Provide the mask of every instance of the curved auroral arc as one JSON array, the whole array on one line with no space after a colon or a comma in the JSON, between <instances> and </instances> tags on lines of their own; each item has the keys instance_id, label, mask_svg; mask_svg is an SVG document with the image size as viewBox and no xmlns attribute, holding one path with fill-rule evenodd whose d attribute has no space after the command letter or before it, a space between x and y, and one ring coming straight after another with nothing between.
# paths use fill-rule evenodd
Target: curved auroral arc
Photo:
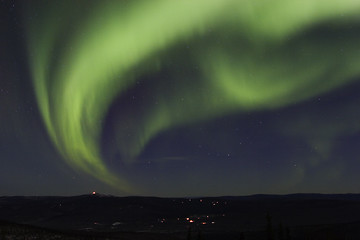
<instances>
[{"instance_id":1,"label":"curved auroral arc","mask_svg":"<svg viewBox=\"0 0 360 240\"><path fill-rule=\"evenodd\" d=\"M126 142L124 135L125 131L120 123L118 130L119 148L125 159L134 159L157 133L171 127L235 112L277 108L291 104L330 90L349 82L360 73L359 57L354 50L358 37L345 32L346 45L341 55L334 57L338 53L334 47L344 44L345 40L316 35L310 30L325 23L335 26L327 30L329 37L341 29L342 24L350 21L359 26L356 16L360 9L360 2L351 0L318 1L296 0L291 4L284 0L264 1L213 0L157 1L119 1L93 2L84 10L84 2L79 1L75 7L71 1L52 2L38 14L38 18L29 21L28 42L31 69L39 108L51 139L70 165L122 190L129 191L133 189L126 180L112 173L101 160L99 140L102 129L102 121L115 98L130 89L137 78L161 69L168 50L181 45L184 41L193 42L196 47L193 52L191 61L198 65L202 88L197 94L178 79L177 83L179 91L165 99L161 97L158 104L149 106L150 110L142 114L142 119L133 119L134 123L130 130L135 137ZM222 45L212 40L214 36L222 40ZM187 99L181 104L177 101L179 97ZM181 65L181 57L173 56Z\"/></svg>"}]
</instances>

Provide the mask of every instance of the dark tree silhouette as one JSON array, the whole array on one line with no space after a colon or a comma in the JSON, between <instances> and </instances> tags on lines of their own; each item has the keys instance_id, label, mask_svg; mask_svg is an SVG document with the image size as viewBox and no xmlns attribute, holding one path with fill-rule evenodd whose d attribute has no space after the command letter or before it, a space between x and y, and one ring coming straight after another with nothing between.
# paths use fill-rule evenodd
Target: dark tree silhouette
<instances>
[{"instance_id":1,"label":"dark tree silhouette","mask_svg":"<svg viewBox=\"0 0 360 240\"><path fill-rule=\"evenodd\" d=\"M284 236L284 231L282 223L280 221L278 232L278 240L284 240L285 239Z\"/></svg>"},{"instance_id":2,"label":"dark tree silhouette","mask_svg":"<svg viewBox=\"0 0 360 240\"><path fill-rule=\"evenodd\" d=\"M190 226L188 227L187 240L191 240L191 227Z\"/></svg>"},{"instance_id":3,"label":"dark tree silhouette","mask_svg":"<svg viewBox=\"0 0 360 240\"><path fill-rule=\"evenodd\" d=\"M289 227L286 227L286 240L291 240L290 230Z\"/></svg>"},{"instance_id":4,"label":"dark tree silhouette","mask_svg":"<svg viewBox=\"0 0 360 240\"><path fill-rule=\"evenodd\" d=\"M198 232L197 240L203 240L202 233L200 229Z\"/></svg>"},{"instance_id":5,"label":"dark tree silhouette","mask_svg":"<svg viewBox=\"0 0 360 240\"><path fill-rule=\"evenodd\" d=\"M267 226L267 239L270 240L274 240L272 225L272 218L269 213L266 214Z\"/></svg>"},{"instance_id":6,"label":"dark tree silhouette","mask_svg":"<svg viewBox=\"0 0 360 240\"><path fill-rule=\"evenodd\" d=\"M239 240L245 240L245 236L243 232L241 232L240 235Z\"/></svg>"}]
</instances>

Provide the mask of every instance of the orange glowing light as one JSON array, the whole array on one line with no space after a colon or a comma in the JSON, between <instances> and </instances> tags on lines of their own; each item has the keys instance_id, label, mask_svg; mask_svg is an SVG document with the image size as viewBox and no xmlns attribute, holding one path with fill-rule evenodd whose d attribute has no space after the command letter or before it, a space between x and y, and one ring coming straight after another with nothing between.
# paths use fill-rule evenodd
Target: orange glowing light
<instances>
[{"instance_id":1,"label":"orange glowing light","mask_svg":"<svg viewBox=\"0 0 360 240\"><path fill-rule=\"evenodd\" d=\"M92 195L96 195L96 192L94 191L93 190Z\"/></svg>"}]
</instances>

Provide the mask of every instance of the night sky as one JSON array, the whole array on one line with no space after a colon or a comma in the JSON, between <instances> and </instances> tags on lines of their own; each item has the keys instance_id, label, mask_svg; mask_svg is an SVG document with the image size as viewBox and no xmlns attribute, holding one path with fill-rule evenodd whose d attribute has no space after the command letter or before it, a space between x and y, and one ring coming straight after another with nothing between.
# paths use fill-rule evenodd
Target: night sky
<instances>
[{"instance_id":1,"label":"night sky","mask_svg":"<svg viewBox=\"0 0 360 240\"><path fill-rule=\"evenodd\" d=\"M0 0L0 195L74 195L95 192L114 195L193 196L305 193L344 193L360 191L360 10L360 0L183 0L179 1L159 0L120 0L90 1L86 0L22 1Z\"/></svg>"}]
</instances>

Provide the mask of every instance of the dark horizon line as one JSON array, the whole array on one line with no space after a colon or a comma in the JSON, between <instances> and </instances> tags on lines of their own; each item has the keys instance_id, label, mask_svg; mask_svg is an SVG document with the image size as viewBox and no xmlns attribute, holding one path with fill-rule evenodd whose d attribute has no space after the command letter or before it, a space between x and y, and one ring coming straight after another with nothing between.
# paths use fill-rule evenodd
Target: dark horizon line
<instances>
[{"instance_id":1,"label":"dark horizon line","mask_svg":"<svg viewBox=\"0 0 360 240\"><path fill-rule=\"evenodd\" d=\"M72 198L70 197L92 196L105 197L128 198L148 198L171 199L189 199L212 198L241 198L264 197L284 197L307 196L312 196L316 197L316 196L320 197L320 196L324 197L329 196L353 196L360 195L360 193L351 192L345 193L319 193L313 192L307 193L297 192L299 193L276 194L277 193L271 194L263 194L263 193L244 195L231 195L209 196L181 196L183 197L175 196L173 197L169 196L163 197L165 196L137 195L119 196L111 194L105 194L96 192L90 193L86 193L77 195L4 195L0 196L0 198L12 198L16 197L35 198L67 197Z\"/></svg>"}]
</instances>

